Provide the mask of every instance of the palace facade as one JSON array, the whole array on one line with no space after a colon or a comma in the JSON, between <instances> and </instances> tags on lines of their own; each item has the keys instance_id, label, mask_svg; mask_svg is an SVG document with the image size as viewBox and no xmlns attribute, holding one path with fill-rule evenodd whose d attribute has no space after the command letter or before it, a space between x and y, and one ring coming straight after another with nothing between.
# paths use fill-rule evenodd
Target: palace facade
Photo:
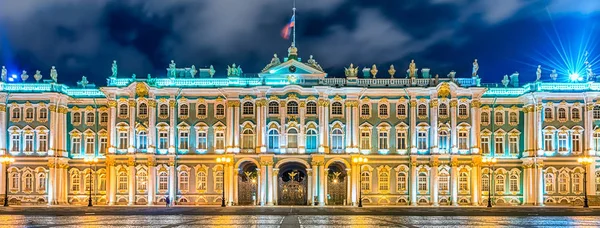
<instances>
[{"instance_id":1,"label":"palace facade","mask_svg":"<svg viewBox=\"0 0 600 228\"><path fill-rule=\"evenodd\" d=\"M239 66L231 65L223 74L213 68L179 67L172 61L163 77L131 77L120 75L115 61L106 86L98 88L83 78L75 88L58 83L58 71L53 67L45 81L38 70L31 80L25 71L19 76L10 76L3 67L0 85L0 153L16 160L10 164L1 164L0 193L3 197L7 183L10 204L87 204L90 191L94 204L121 205L149 205L162 203L167 196L178 205L220 204L223 196L228 205L357 205L361 196L365 205L485 205L490 194L494 203L500 205L527 205L582 204L585 188L591 197L600 191L600 172L596 171L596 151L600 151L600 83L595 82L593 75L575 82L564 82L554 70L547 81L538 68L538 81L520 85L518 72L505 77L500 85L481 85L478 73L479 65L476 60L466 78L451 72L444 77L433 76L427 68L417 68L414 61L405 69L348 66L343 77L328 76L312 56L306 61L301 61L293 45L284 59L275 57L259 74L244 74ZM577 159L583 156L594 158L590 165L579 164ZM497 164L482 163L482 158L496 158ZM98 158L98 164L86 163L86 158Z\"/></svg>"}]
</instances>

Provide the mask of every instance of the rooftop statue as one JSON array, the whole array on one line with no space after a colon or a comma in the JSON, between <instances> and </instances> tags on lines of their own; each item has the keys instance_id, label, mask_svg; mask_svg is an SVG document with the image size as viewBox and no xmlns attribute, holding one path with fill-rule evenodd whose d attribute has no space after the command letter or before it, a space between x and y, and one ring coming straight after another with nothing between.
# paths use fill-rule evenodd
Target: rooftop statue
<instances>
[{"instance_id":1,"label":"rooftop statue","mask_svg":"<svg viewBox=\"0 0 600 228\"><path fill-rule=\"evenodd\" d=\"M2 82L6 81L7 79L7 70L4 65L3 67L2 65L2 68L0 76Z\"/></svg>"},{"instance_id":2,"label":"rooftop statue","mask_svg":"<svg viewBox=\"0 0 600 228\"><path fill-rule=\"evenodd\" d=\"M351 63L349 67L350 68L345 68L345 76L348 77L357 77L358 71L358 67L353 67L355 66Z\"/></svg>"},{"instance_id":3,"label":"rooftop statue","mask_svg":"<svg viewBox=\"0 0 600 228\"><path fill-rule=\"evenodd\" d=\"M454 78L456 74L457 73L453 70L446 76L449 78L454 79Z\"/></svg>"},{"instance_id":4,"label":"rooftop statue","mask_svg":"<svg viewBox=\"0 0 600 228\"><path fill-rule=\"evenodd\" d=\"M57 78L58 76L57 71L54 65L53 67L52 65L51 69L50 76L52 80L56 83L57 82Z\"/></svg>"},{"instance_id":5,"label":"rooftop statue","mask_svg":"<svg viewBox=\"0 0 600 228\"><path fill-rule=\"evenodd\" d=\"M191 76L193 79L198 72L194 64L193 66L192 64L190 72L191 74Z\"/></svg>"},{"instance_id":6,"label":"rooftop statue","mask_svg":"<svg viewBox=\"0 0 600 228\"><path fill-rule=\"evenodd\" d=\"M89 83L89 81L88 81L86 76L82 76L82 77L81 81L77 83L79 85L84 88L86 88Z\"/></svg>"},{"instance_id":7,"label":"rooftop statue","mask_svg":"<svg viewBox=\"0 0 600 228\"><path fill-rule=\"evenodd\" d=\"M176 64L173 59L172 61L171 59L171 63L169 65L169 74L170 74L169 76L174 78L175 76L176 78Z\"/></svg>"},{"instance_id":8,"label":"rooftop statue","mask_svg":"<svg viewBox=\"0 0 600 228\"><path fill-rule=\"evenodd\" d=\"M473 77L477 77L478 75L479 66L478 61L476 58L473 63L472 76Z\"/></svg>"},{"instance_id":9,"label":"rooftop statue","mask_svg":"<svg viewBox=\"0 0 600 228\"><path fill-rule=\"evenodd\" d=\"M21 76L21 77L22 82L24 82L29 78L29 74L28 76L27 71L23 70Z\"/></svg>"},{"instance_id":10,"label":"rooftop statue","mask_svg":"<svg viewBox=\"0 0 600 228\"><path fill-rule=\"evenodd\" d=\"M263 68L262 72L266 72L270 69L281 64L281 62L277 55L278 54L274 54L272 60L271 58L271 62L268 65Z\"/></svg>"},{"instance_id":11,"label":"rooftop statue","mask_svg":"<svg viewBox=\"0 0 600 228\"><path fill-rule=\"evenodd\" d=\"M309 65L310 66L320 71L323 71L322 67L319 65L313 57L313 55L310 55L310 57L308 61L307 62Z\"/></svg>"},{"instance_id":12,"label":"rooftop statue","mask_svg":"<svg viewBox=\"0 0 600 228\"><path fill-rule=\"evenodd\" d=\"M210 65L209 72L210 77L212 78L215 73L215 69L214 69L213 65Z\"/></svg>"},{"instance_id":13,"label":"rooftop statue","mask_svg":"<svg viewBox=\"0 0 600 228\"><path fill-rule=\"evenodd\" d=\"M241 66L236 66L235 62L232 66L228 66L227 72L227 76L236 76L238 77L242 75L243 73Z\"/></svg>"},{"instance_id":14,"label":"rooftop statue","mask_svg":"<svg viewBox=\"0 0 600 228\"><path fill-rule=\"evenodd\" d=\"M117 62L116 60L113 60L112 66L111 71L112 69L112 75L110 76L114 77L117 77L118 73L118 69Z\"/></svg>"},{"instance_id":15,"label":"rooftop statue","mask_svg":"<svg viewBox=\"0 0 600 228\"><path fill-rule=\"evenodd\" d=\"M504 77L502 81L501 81L504 87L507 87L509 83L510 82L509 77L508 75L504 75Z\"/></svg>"},{"instance_id":16,"label":"rooftop statue","mask_svg":"<svg viewBox=\"0 0 600 228\"><path fill-rule=\"evenodd\" d=\"M41 72L40 70L36 70L36 74L34 76L34 80L35 78L36 82L39 82L42 78Z\"/></svg>"},{"instance_id":17,"label":"rooftop statue","mask_svg":"<svg viewBox=\"0 0 600 228\"><path fill-rule=\"evenodd\" d=\"M413 59L412 61L411 59L411 63L409 65L408 74L409 72L409 77L411 78L415 77L416 73L416 64Z\"/></svg>"},{"instance_id":18,"label":"rooftop statue","mask_svg":"<svg viewBox=\"0 0 600 228\"><path fill-rule=\"evenodd\" d=\"M542 73L541 66L542 65L538 65L536 72L536 81L540 81Z\"/></svg>"},{"instance_id":19,"label":"rooftop statue","mask_svg":"<svg viewBox=\"0 0 600 228\"><path fill-rule=\"evenodd\" d=\"M551 72L550 77L553 81L557 81L556 80L558 76L557 71L556 73L556 69L553 69Z\"/></svg>"},{"instance_id":20,"label":"rooftop statue","mask_svg":"<svg viewBox=\"0 0 600 228\"><path fill-rule=\"evenodd\" d=\"M371 69L370 72L372 74L373 78L376 78L376 75L378 72L377 68L375 64L373 64Z\"/></svg>"},{"instance_id":21,"label":"rooftop statue","mask_svg":"<svg viewBox=\"0 0 600 228\"><path fill-rule=\"evenodd\" d=\"M394 76L396 72L394 65L392 64L389 69L388 72L392 79L393 77L394 79Z\"/></svg>"}]
</instances>

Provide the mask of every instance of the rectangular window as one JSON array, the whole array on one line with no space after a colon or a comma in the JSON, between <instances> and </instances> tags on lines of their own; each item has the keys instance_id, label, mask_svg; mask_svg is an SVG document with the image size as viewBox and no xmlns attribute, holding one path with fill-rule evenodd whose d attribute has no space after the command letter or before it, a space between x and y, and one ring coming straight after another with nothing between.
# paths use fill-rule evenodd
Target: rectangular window
<instances>
[{"instance_id":1,"label":"rectangular window","mask_svg":"<svg viewBox=\"0 0 600 228\"><path fill-rule=\"evenodd\" d=\"M48 149L48 135L44 135L46 134L42 135L38 135L38 151L41 152L46 152Z\"/></svg>"},{"instance_id":2,"label":"rectangular window","mask_svg":"<svg viewBox=\"0 0 600 228\"><path fill-rule=\"evenodd\" d=\"M459 181L458 179L459 187L459 191L468 191L469 189L469 178L468 173L461 173L459 176Z\"/></svg>"},{"instance_id":3,"label":"rectangular window","mask_svg":"<svg viewBox=\"0 0 600 228\"><path fill-rule=\"evenodd\" d=\"M426 191L428 190L427 185L427 176L425 174L421 173L418 178L418 191Z\"/></svg>"},{"instance_id":4,"label":"rectangular window","mask_svg":"<svg viewBox=\"0 0 600 228\"><path fill-rule=\"evenodd\" d=\"M497 177L496 175L496 180L495 191L497 192L501 192L505 191L505 183L504 176L502 176L498 175Z\"/></svg>"},{"instance_id":5,"label":"rectangular window","mask_svg":"<svg viewBox=\"0 0 600 228\"><path fill-rule=\"evenodd\" d=\"M397 135L397 149L400 150L405 150L407 149L407 145L406 140L407 142L406 136L406 132L398 132Z\"/></svg>"},{"instance_id":6,"label":"rectangular window","mask_svg":"<svg viewBox=\"0 0 600 228\"><path fill-rule=\"evenodd\" d=\"M159 187L158 185L159 191L163 192L168 190L168 175L165 173L161 173L159 176Z\"/></svg>"},{"instance_id":7,"label":"rectangular window","mask_svg":"<svg viewBox=\"0 0 600 228\"><path fill-rule=\"evenodd\" d=\"M361 150L369 150L371 149L370 144L370 133L367 131L362 131L361 134L361 142L360 147L361 145Z\"/></svg>"},{"instance_id":8,"label":"rectangular window","mask_svg":"<svg viewBox=\"0 0 600 228\"><path fill-rule=\"evenodd\" d=\"M439 177L439 191L449 191L449 179L447 175L444 175Z\"/></svg>"},{"instance_id":9,"label":"rectangular window","mask_svg":"<svg viewBox=\"0 0 600 228\"><path fill-rule=\"evenodd\" d=\"M72 140L72 144L71 151L73 154L77 154L81 153L81 138L77 137L73 137Z\"/></svg>"},{"instance_id":10,"label":"rectangular window","mask_svg":"<svg viewBox=\"0 0 600 228\"><path fill-rule=\"evenodd\" d=\"M215 149L217 149L221 150L225 148L225 137L223 132L217 132L215 135Z\"/></svg>"},{"instance_id":11,"label":"rectangular window","mask_svg":"<svg viewBox=\"0 0 600 228\"><path fill-rule=\"evenodd\" d=\"M189 132L180 132L179 143L179 149L184 150L190 149L189 148Z\"/></svg>"},{"instance_id":12,"label":"rectangular window","mask_svg":"<svg viewBox=\"0 0 600 228\"><path fill-rule=\"evenodd\" d=\"M160 132L159 135L159 144L158 149L168 149L168 133L164 132Z\"/></svg>"},{"instance_id":13,"label":"rectangular window","mask_svg":"<svg viewBox=\"0 0 600 228\"><path fill-rule=\"evenodd\" d=\"M147 133L142 131L138 133L138 142L137 140L138 145L138 149L143 149L141 150L147 149L148 141Z\"/></svg>"},{"instance_id":14,"label":"rectangular window","mask_svg":"<svg viewBox=\"0 0 600 228\"><path fill-rule=\"evenodd\" d=\"M509 153L512 155L517 155L519 151L518 146L518 136L510 136L509 139Z\"/></svg>"},{"instance_id":15,"label":"rectangular window","mask_svg":"<svg viewBox=\"0 0 600 228\"><path fill-rule=\"evenodd\" d=\"M558 137L558 148L560 152L566 152L568 150L567 141L567 134L559 134Z\"/></svg>"},{"instance_id":16,"label":"rectangular window","mask_svg":"<svg viewBox=\"0 0 600 228\"><path fill-rule=\"evenodd\" d=\"M504 154L504 137L502 136L499 136L495 137L495 149L494 153L500 155Z\"/></svg>"},{"instance_id":17,"label":"rectangular window","mask_svg":"<svg viewBox=\"0 0 600 228\"><path fill-rule=\"evenodd\" d=\"M573 134L572 137L572 152L575 153L580 153L581 151L581 136L578 134Z\"/></svg>"},{"instance_id":18,"label":"rectangular window","mask_svg":"<svg viewBox=\"0 0 600 228\"><path fill-rule=\"evenodd\" d=\"M197 149L206 150L207 148L207 133L205 132L198 132L197 145Z\"/></svg>"},{"instance_id":19,"label":"rectangular window","mask_svg":"<svg viewBox=\"0 0 600 228\"><path fill-rule=\"evenodd\" d=\"M457 149L462 150L468 150L468 144L467 139L468 141L468 136L467 132L459 132L458 138L459 148Z\"/></svg>"},{"instance_id":20,"label":"rectangular window","mask_svg":"<svg viewBox=\"0 0 600 228\"><path fill-rule=\"evenodd\" d=\"M99 146L100 152L99 150L99 154L105 154L108 146L106 145L108 145L108 141L107 137L102 137L98 140L100 140Z\"/></svg>"},{"instance_id":21,"label":"rectangular window","mask_svg":"<svg viewBox=\"0 0 600 228\"><path fill-rule=\"evenodd\" d=\"M34 135L32 134L25 134L25 143L24 152L33 152L34 150L33 141L34 143Z\"/></svg>"},{"instance_id":22,"label":"rectangular window","mask_svg":"<svg viewBox=\"0 0 600 228\"><path fill-rule=\"evenodd\" d=\"M553 146L553 135L551 134L545 134L544 137L544 147L545 151L554 151Z\"/></svg>"},{"instance_id":23,"label":"rectangular window","mask_svg":"<svg viewBox=\"0 0 600 228\"><path fill-rule=\"evenodd\" d=\"M95 154L95 142L94 137L86 137L86 143L85 150L85 154L91 155Z\"/></svg>"},{"instance_id":24,"label":"rectangular window","mask_svg":"<svg viewBox=\"0 0 600 228\"><path fill-rule=\"evenodd\" d=\"M215 191L219 192L223 191L223 179L224 181L223 175L223 171L218 171L216 172L215 185Z\"/></svg>"},{"instance_id":25,"label":"rectangular window","mask_svg":"<svg viewBox=\"0 0 600 228\"><path fill-rule=\"evenodd\" d=\"M482 191L486 192L489 191L489 176L487 175L483 175L482 178Z\"/></svg>"},{"instance_id":26,"label":"rectangular window","mask_svg":"<svg viewBox=\"0 0 600 228\"><path fill-rule=\"evenodd\" d=\"M119 132L119 149L127 149L129 145L128 144L128 133L126 132Z\"/></svg>"},{"instance_id":27,"label":"rectangular window","mask_svg":"<svg viewBox=\"0 0 600 228\"><path fill-rule=\"evenodd\" d=\"M406 181L406 174L404 173L400 173L398 174L397 187L397 191L401 192L405 192L407 190Z\"/></svg>"},{"instance_id":28,"label":"rectangular window","mask_svg":"<svg viewBox=\"0 0 600 228\"><path fill-rule=\"evenodd\" d=\"M388 132L379 132L379 149L387 150L389 148L388 141Z\"/></svg>"},{"instance_id":29,"label":"rectangular window","mask_svg":"<svg viewBox=\"0 0 600 228\"><path fill-rule=\"evenodd\" d=\"M427 148L427 133L425 132L418 132L417 137L418 135L417 139L418 149L421 150L426 150Z\"/></svg>"}]
</instances>

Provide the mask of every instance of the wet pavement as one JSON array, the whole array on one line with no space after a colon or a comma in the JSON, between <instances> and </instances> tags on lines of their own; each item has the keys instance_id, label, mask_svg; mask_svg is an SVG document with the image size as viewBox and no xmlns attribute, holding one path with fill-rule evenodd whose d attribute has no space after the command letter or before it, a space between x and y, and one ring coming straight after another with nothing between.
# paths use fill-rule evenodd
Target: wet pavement
<instances>
[{"instance_id":1,"label":"wet pavement","mask_svg":"<svg viewBox=\"0 0 600 228\"><path fill-rule=\"evenodd\" d=\"M491 227L600 227L600 208L585 209L581 208L531 207L499 207L490 209L482 207L367 207L363 208L349 207L215 207L176 207L172 208L156 207L115 207L99 206L90 208L86 207L69 207L53 206L51 207L18 207L0 208L0 227Z\"/></svg>"}]
</instances>

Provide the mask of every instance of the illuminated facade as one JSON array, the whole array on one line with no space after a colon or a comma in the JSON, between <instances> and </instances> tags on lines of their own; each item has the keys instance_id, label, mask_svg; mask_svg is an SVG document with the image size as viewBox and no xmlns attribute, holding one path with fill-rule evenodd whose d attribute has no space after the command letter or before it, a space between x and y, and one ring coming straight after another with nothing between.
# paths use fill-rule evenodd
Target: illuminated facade
<instances>
[{"instance_id":1,"label":"illuminated facade","mask_svg":"<svg viewBox=\"0 0 600 228\"><path fill-rule=\"evenodd\" d=\"M591 79L584 82L556 82L557 74L553 72L548 80L519 85L517 73L505 77L501 85L481 85L476 60L472 72L465 78L451 72L445 77L432 76L427 68L418 69L413 61L406 70L349 67L345 69L345 77L329 77L312 57L303 62L297 55L297 48L291 47L283 61L276 56L259 74L244 74L239 66L230 66L223 74L212 68L178 67L172 61L163 77L126 77L119 75L115 61L106 87L97 88L83 79L76 88L57 83L58 74L53 67L50 80L42 80L39 72L29 81L26 71L19 77L10 77L3 69L0 87L0 151L16 158L6 171L2 166L0 193L4 194L4 177L8 175L10 203L86 204L90 187L96 204L159 204L168 196L178 204L220 204L223 191L228 205L357 205L361 190L364 205L481 205L486 203L489 189L496 204L519 205L576 204L582 201L584 187L591 196L600 190L600 172L596 172L596 161L588 166L587 187L583 180L584 167L577 163L578 158L586 155L596 158L596 151L600 151L600 84ZM496 157L498 161L492 171L481 161L483 157ZM101 163L90 166L83 158L98 157ZM368 162L360 165L353 162L358 157L368 158ZM227 157L230 163L217 163L217 158Z\"/></svg>"}]
</instances>

